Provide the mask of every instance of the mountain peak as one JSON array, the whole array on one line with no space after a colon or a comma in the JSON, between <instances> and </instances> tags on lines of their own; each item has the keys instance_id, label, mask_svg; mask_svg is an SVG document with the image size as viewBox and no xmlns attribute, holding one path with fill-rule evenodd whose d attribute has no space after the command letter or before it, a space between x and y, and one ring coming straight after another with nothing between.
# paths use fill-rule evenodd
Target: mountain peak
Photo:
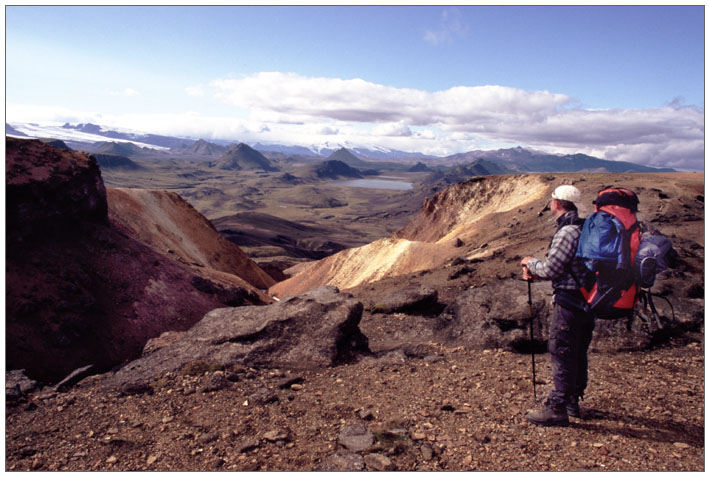
<instances>
[{"instance_id":1,"label":"mountain peak","mask_svg":"<svg viewBox=\"0 0 710 477\"><path fill-rule=\"evenodd\" d=\"M350 166L345 162L338 160L329 159L317 166L314 171L317 176L321 178L330 178L334 179L340 177L359 178L363 177L362 173L358 170Z\"/></svg>"},{"instance_id":2,"label":"mountain peak","mask_svg":"<svg viewBox=\"0 0 710 477\"><path fill-rule=\"evenodd\" d=\"M214 165L220 169L227 170L259 169L266 171L276 171L277 169L271 165L270 161L262 154L244 143L240 143L227 151Z\"/></svg>"},{"instance_id":3,"label":"mountain peak","mask_svg":"<svg viewBox=\"0 0 710 477\"><path fill-rule=\"evenodd\" d=\"M328 156L326 160L333 161L339 161L347 164L351 166L358 166L363 164L363 161L347 149L343 147L340 148Z\"/></svg>"}]
</instances>

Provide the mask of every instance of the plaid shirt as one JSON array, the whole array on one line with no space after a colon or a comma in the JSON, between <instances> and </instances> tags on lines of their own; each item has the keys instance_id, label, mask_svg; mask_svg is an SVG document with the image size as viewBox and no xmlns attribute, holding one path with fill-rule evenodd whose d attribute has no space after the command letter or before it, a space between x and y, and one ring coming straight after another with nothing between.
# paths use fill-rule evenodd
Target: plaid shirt
<instances>
[{"instance_id":1,"label":"plaid shirt","mask_svg":"<svg viewBox=\"0 0 710 477\"><path fill-rule=\"evenodd\" d=\"M557 219L558 229L553 238L545 260L531 259L527 264L527 268L540 279L552 281L552 288L558 289L576 290L580 288L569 270L573 270L577 278L583 283L586 276L590 273L581 259L575 256L582 227L573 224L578 214L574 211L568 211Z\"/></svg>"}]
</instances>

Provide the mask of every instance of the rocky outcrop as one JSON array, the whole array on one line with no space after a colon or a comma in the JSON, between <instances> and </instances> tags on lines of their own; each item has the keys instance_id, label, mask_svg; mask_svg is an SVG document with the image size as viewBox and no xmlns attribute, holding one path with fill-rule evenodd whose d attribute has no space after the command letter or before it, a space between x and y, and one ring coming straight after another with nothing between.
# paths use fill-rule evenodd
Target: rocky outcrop
<instances>
[{"instance_id":1,"label":"rocky outcrop","mask_svg":"<svg viewBox=\"0 0 710 477\"><path fill-rule=\"evenodd\" d=\"M404 228L396 233L397 237L415 241L440 242L453 239L462 234L474 224L487 215L505 212L521 207L542 197L547 193L549 185L544 182L540 176L525 175L521 176L512 176L476 177L450 187L426 200L417 216Z\"/></svg>"},{"instance_id":2,"label":"rocky outcrop","mask_svg":"<svg viewBox=\"0 0 710 477\"><path fill-rule=\"evenodd\" d=\"M27 394L39 388L39 383L35 380L28 378L25 373L24 369L20 370L16 370L6 371L5 375L6 395L6 403L13 403L18 401Z\"/></svg>"},{"instance_id":3,"label":"rocky outcrop","mask_svg":"<svg viewBox=\"0 0 710 477\"><path fill-rule=\"evenodd\" d=\"M470 289L460 294L439 316L436 324L437 334L443 343L452 346L463 346L473 349L503 349L527 353L533 351L540 354L546 351L549 337L549 324L552 317L552 289L548 283L534 283L532 290L533 308L533 342L530 338L530 322L531 312L528 300L526 281L509 279ZM680 318L675 322L662 314L658 321L651 321L637 314L633 318L609 320L597 319L590 350L594 352L641 351L668 340L673 335L682 336L685 332L696 330L700 327L691 320Z\"/></svg>"},{"instance_id":4,"label":"rocky outcrop","mask_svg":"<svg viewBox=\"0 0 710 477\"><path fill-rule=\"evenodd\" d=\"M317 466L314 470L321 472L359 472L364 470L364 459L362 455L342 450L340 450L335 453L326 457L322 463Z\"/></svg>"},{"instance_id":5,"label":"rocky outcrop","mask_svg":"<svg viewBox=\"0 0 710 477\"><path fill-rule=\"evenodd\" d=\"M197 324L182 335L174 335L160 346L152 346L153 351L125 366L107 379L108 387L129 388L150 382L157 376L163 373L180 370L194 362L203 362L214 367L228 368L237 365L294 369L315 369L330 366L359 352L368 352L367 339L360 331L358 325L362 316L363 305L349 294L341 293L334 287L323 287L299 296L295 296L278 303L264 307L221 308L211 311Z\"/></svg>"},{"instance_id":6,"label":"rocky outcrop","mask_svg":"<svg viewBox=\"0 0 710 477\"><path fill-rule=\"evenodd\" d=\"M532 349L538 352L544 351L549 329L550 307L548 300L536 291L533 297L534 326L533 330L534 342L530 342L530 307L528 303L527 285L524 281L510 279L470 289L462 293L439 316L437 326L439 335L444 343L453 346L464 346L474 349L495 349L499 348L517 351L528 351Z\"/></svg>"},{"instance_id":7,"label":"rocky outcrop","mask_svg":"<svg viewBox=\"0 0 710 477\"><path fill-rule=\"evenodd\" d=\"M221 307L264 303L267 299L241 278L206 266L193 269L166 254L161 254L131 235L127 229L110 223L105 189L95 159L85 154L56 149L39 141L7 138L7 209L8 223L6 277L6 369L25 369L29 377L54 384L75 369L93 364L97 373L139 356L146 342L168 330L186 331L210 310Z\"/></svg>"},{"instance_id":8,"label":"rocky outcrop","mask_svg":"<svg viewBox=\"0 0 710 477\"><path fill-rule=\"evenodd\" d=\"M40 238L48 234L62 234L73 230L76 222L86 221L99 224L107 224L107 209L106 192L96 160L89 155L48 146L38 140L30 140L6 138L6 188L8 241L16 244L29 239Z\"/></svg>"}]
</instances>

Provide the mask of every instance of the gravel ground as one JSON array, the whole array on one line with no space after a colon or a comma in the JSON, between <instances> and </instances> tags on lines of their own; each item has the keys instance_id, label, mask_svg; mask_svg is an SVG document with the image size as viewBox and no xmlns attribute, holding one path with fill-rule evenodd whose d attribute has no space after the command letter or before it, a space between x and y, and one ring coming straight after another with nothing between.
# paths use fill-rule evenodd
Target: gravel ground
<instances>
[{"instance_id":1,"label":"gravel ground","mask_svg":"<svg viewBox=\"0 0 710 477\"><path fill-rule=\"evenodd\" d=\"M581 420L572 418L568 428L542 428L526 422L524 416L533 406L530 356L501 351L446 349L434 344L418 346L414 352L393 351L319 372L244 369L208 370L197 363L189 369L160 377L153 384L151 393L120 396L103 388L100 377L90 377L64 394L45 389L6 409L6 470L63 471L209 471L213 470L266 471L307 471L311 470L490 471L704 471L704 345L684 342L645 352L590 355L590 382ZM539 400L548 392L551 375L548 355L536 355ZM392 317L377 315L366 319L393 322Z\"/></svg>"}]
</instances>

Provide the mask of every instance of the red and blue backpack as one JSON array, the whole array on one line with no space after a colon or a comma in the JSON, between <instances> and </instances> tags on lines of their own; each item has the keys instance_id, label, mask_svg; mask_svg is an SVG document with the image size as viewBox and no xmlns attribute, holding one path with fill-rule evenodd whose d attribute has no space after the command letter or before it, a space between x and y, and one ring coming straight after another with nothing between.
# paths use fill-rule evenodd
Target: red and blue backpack
<instances>
[{"instance_id":1,"label":"red and blue backpack","mask_svg":"<svg viewBox=\"0 0 710 477\"><path fill-rule=\"evenodd\" d=\"M595 210L584 222L580 237L576 256L582 258L585 264L596 276L593 285L580 288L592 313L599 319L615 319L631 316L639 296L640 288L634 269L634 261L641 242L641 236L636 216L639 202L635 192L622 188L605 188L599 192L595 203Z\"/></svg>"}]
</instances>

